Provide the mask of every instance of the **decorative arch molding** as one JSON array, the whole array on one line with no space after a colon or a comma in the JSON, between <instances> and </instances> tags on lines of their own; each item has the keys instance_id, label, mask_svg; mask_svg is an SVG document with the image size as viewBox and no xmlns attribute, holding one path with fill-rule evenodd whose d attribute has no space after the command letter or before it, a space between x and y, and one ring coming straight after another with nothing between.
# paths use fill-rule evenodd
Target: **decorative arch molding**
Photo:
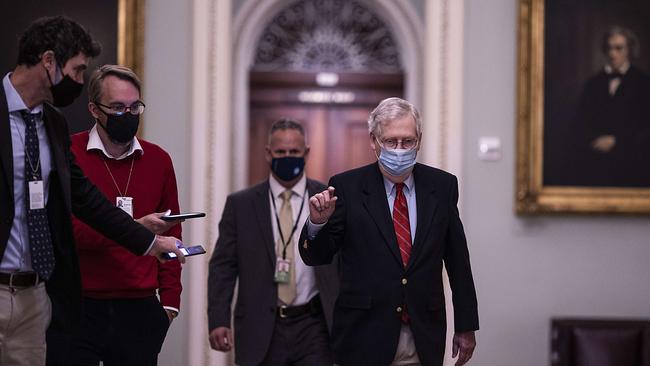
<instances>
[{"instance_id":1,"label":"decorative arch molding","mask_svg":"<svg viewBox=\"0 0 650 366\"><path fill-rule=\"evenodd\" d=\"M328 71L333 72L384 73L402 73L400 54L393 37L393 33L388 25L375 14L374 10L355 0L300 0L279 12L265 28L258 42L252 70L261 71L315 72Z\"/></svg>"},{"instance_id":2,"label":"decorative arch molding","mask_svg":"<svg viewBox=\"0 0 650 366\"><path fill-rule=\"evenodd\" d=\"M258 41L264 30L277 14L296 0L249 0L244 3L235 17L233 24L233 68L232 92L233 153L233 189L242 189L247 185L246 168L248 160L248 85L248 73L253 64ZM424 26L422 20L408 2L389 0L356 0L360 3L373 10L391 29L401 56L401 62L405 75L405 97L419 106L422 99L422 66L424 41Z\"/></svg>"}]
</instances>

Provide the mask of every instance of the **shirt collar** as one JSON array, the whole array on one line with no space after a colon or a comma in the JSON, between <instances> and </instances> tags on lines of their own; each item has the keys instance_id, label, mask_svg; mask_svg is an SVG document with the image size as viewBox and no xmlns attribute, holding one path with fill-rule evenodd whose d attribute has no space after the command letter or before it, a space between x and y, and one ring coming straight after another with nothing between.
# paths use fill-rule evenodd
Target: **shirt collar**
<instances>
[{"instance_id":1,"label":"shirt collar","mask_svg":"<svg viewBox=\"0 0 650 366\"><path fill-rule=\"evenodd\" d=\"M402 192L407 196L411 196L414 192L414 180L412 172L404 182L405 187ZM395 188L396 184L392 182L386 177L382 175L383 180L387 197L395 196L396 190Z\"/></svg>"},{"instance_id":2,"label":"shirt collar","mask_svg":"<svg viewBox=\"0 0 650 366\"><path fill-rule=\"evenodd\" d=\"M143 156L144 152L140 144L138 139L134 136L130 146L129 150L127 151L119 157L114 157L109 154L105 148L103 143L97 131L97 123L89 132L89 138L87 146L87 151L94 150L98 150L102 151L105 156L111 159L120 160L124 159L130 156L137 151Z\"/></svg>"},{"instance_id":3,"label":"shirt collar","mask_svg":"<svg viewBox=\"0 0 650 366\"><path fill-rule=\"evenodd\" d=\"M13 85L10 80L10 75L13 73L9 72L3 79L3 85L7 101L8 109L9 113L22 111L27 109L31 113L38 113L42 112L43 108L42 104L37 105L32 109L30 111Z\"/></svg>"},{"instance_id":4,"label":"shirt collar","mask_svg":"<svg viewBox=\"0 0 650 366\"><path fill-rule=\"evenodd\" d=\"M270 188L274 198L278 197L287 189L281 185L279 181L271 174L270 175L269 182ZM303 171L303 175L301 178L291 189L294 195L296 195L302 198L305 193L306 184L307 180L306 181L306 176Z\"/></svg>"},{"instance_id":5,"label":"shirt collar","mask_svg":"<svg viewBox=\"0 0 650 366\"><path fill-rule=\"evenodd\" d=\"M605 67L605 72L606 74L610 74L616 71L618 71L620 74L625 75L629 69L630 68L630 64L631 63L627 62L617 70L614 69L611 65L607 64Z\"/></svg>"}]
</instances>

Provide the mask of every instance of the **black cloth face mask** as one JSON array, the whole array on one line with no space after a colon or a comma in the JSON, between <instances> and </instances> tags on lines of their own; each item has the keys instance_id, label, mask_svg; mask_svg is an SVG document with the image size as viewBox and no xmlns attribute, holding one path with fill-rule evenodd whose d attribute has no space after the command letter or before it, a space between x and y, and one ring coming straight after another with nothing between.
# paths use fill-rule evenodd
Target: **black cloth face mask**
<instances>
[{"instance_id":1,"label":"black cloth face mask","mask_svg":"<svg viewBox=\"0 0 650 366\"><path fill-rule=\"evenodd\" d=\"M305 161L304 157L284 157L280 158L273 158L271 162L271 169L276 176L283 181L290 181L296 178L302 174L305 165Z\"/></svg>"},{"instance_id":2,"label":"black cloth face mask","mask_svg":"<svg viewBox=\"0 0 650 366\"><path fill-rule=\"evenodd\" d=\"M68 106L73 103L76 98L81 94L84 85L75 81L67 75L64 75L63 79L56 84L53 83L49 73L46 69L51 85L50 89L53 97L53 105L59 107L64 107Z\"/></svg>"},{"instance_id":3,"label":"black cloth face mask","mask_svg":"<svg viewBox=\"0 0 650 366\"><path fill-rule=\"evenodd\" d=\"M103 114L107 116L106 127L97 119L97 123L107 132L109 137L114 143L125 144L132 141L133 137L136 135L139 125L139 115L134 115L129 112L119 115L106 113L98 107Z\"/></svg>"}]
</instances>

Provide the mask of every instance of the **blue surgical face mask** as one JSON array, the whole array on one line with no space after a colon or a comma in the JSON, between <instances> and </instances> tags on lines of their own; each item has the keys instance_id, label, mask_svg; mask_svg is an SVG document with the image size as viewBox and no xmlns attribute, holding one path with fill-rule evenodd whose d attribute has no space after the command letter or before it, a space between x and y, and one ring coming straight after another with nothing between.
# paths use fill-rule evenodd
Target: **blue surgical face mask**
<instances>
[{"instance_id":1,"label":"blue surgical face mask","mask_svg":"<svg viewBox=\"0 0 650 366\"><path fill-rule=\"evenodd\" d=\"M379 162L386 172L393 176L402 176L416 164L417 149L389 149L382 147L378 158Z\"/></svg>"}]
</instances>

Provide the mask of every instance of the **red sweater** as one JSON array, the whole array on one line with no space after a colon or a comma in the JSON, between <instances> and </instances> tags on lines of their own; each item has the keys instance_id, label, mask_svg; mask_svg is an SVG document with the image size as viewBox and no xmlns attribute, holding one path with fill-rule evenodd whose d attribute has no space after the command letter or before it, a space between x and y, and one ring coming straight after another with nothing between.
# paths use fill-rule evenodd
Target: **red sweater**
<instances>
[{"instance_id":1,"label":"red sweater","mask_svg":"<svg viewBox=\"0 0 650 366\"><path fill-rule=\"evenodd\" d=\"M83 290L83 295L92 298L133 298L151 296L158 289L162 305L180 309L181 278L181 264L175 260L162 264L155 258L150 256L136 256L115 242L108 239L77 219L73 218L74 235L79 256ZM106 196L110 202L116 203L116 197L120 195L104 162L105 161L122 193L129 197L133 197L133 214L136 219L155 212L163 212L170 208L173 213L179 213L179 208L176 179L171 159L167 153L157 145L139 139L143 153L137 152L122 160L109 159L99 150L86 151L90 134L86 131L72 136L72 149L78 164L87 176ZM181 225L176 225L164 234L181 238ZM133 166L128 191L124 192L133 160Z\"/></svg>"}]
</instances>

